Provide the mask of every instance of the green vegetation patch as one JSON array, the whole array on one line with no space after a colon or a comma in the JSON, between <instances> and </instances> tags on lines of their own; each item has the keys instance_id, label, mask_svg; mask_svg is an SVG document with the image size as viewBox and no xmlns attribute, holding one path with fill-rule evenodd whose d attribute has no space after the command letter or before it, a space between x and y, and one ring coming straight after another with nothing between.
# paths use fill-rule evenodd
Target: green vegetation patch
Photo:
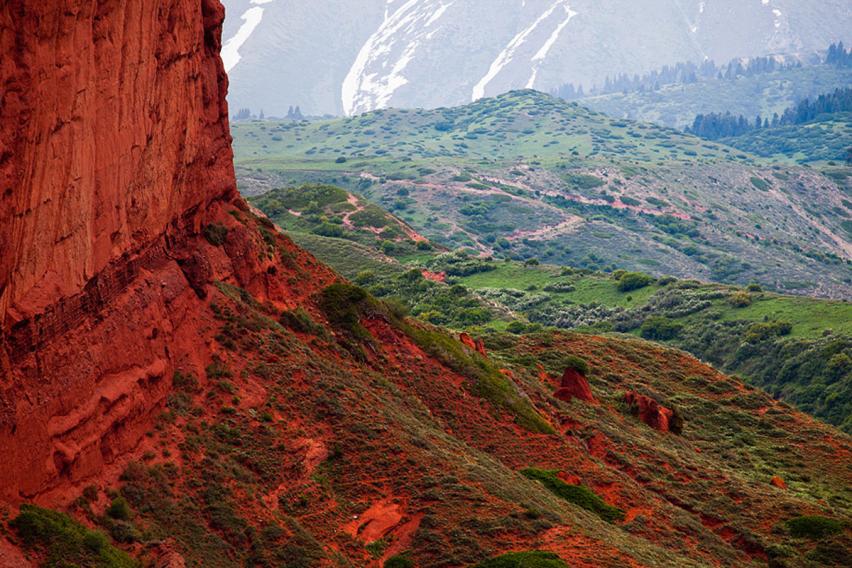
<instances>
[{"instance_id":1,"label":"green vegetation patch","mask_svg":"<svg viewBox=\"0 0 852 568\"><path fill-rule=\"evenodd\" d=\"M404 554L402 555L395 555L387 559L383 564L383 568L415 568L415 565L413 561Z\"/></svg>"},{"instance_id":2,"label":"green vegetation patch","mask_svg":"<svg viewBox=\"0 0 852 568\"><path fill-rule=\"evenodd\" d=\"M838 520L815 515L813 516L801 516L791 519L786 522L787 527L792 536L799 538L820 539L843 531L843 523Z\"/></svg>"},{"instance_id":3,"label":"green vegetation patch","mask_svg":"<svg viewBox=\"0 0 852 568\"><path fill-rule=\"evenodd\" d=\"M556 553L541 551L530 551L526 552L517 552L509 553L487 560L476 565L475 568L568 568L568 566Z\"/></svg>"},{"instance_id":4,"label":"green vegetation patch","mask_svg":"<svg viewBox=\"0 0 852 568\"><path fill-rule=\"evenodd\" d=\"M558 478L556 471L528 468L520 471L525 477L541 482L548 489L556 495L567 501L594 513L606 521L612 523L622 521L625 515L624 511L606 503L596 494L585 486L569 484Z\"/></svg>"},{"instance_id":5,"label":"green vegetation patch","mask_svg":"<svg viewBox=\"0 0 852 568\"><path fill-rule=\"evenodd\" d=\"M620 292L627 292L637 290L648 286L654 282L654 278L646 274L635 272L626 272L619 277L617 287Z\"/></svg>"},{"instance_id":6,"label":"green vegetation patch","mask_svg":"<svg viewBox=\"0 0 852 568\"><path fill-rule=\"evenodd\" d=\"M137 568L140 564L124 552L114 547L103 533L88 529L66 514L30 505L22 505L20 514L10 523L23 542L25 548L35 550L45 555L43 567L60 567L83 566L97 568Z\"/></svg>"}]
</instances>

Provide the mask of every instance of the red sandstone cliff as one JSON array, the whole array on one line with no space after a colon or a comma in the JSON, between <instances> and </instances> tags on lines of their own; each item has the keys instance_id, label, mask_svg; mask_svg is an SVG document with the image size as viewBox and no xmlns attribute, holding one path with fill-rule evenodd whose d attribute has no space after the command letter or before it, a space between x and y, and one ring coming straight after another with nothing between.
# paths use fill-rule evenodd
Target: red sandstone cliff
<instances>
[{"instance_id":1,"label":"red sandstone cliff","mask_svg":"<svg viewBox=\"0 0 852 568\"><path fill-rule=\"evenodd\" d=\"M225 96L228 82L218 55L224 10L217 0L166 0L157 2L68 0L62 1L5 0L0 7L0 192L0 308L6 329L43 311L60 299L77 293L113 260L198 222L198 214L213 200L232 196L235 189Z\"/></svg>"},{"instance_id":2,"label":"red sandstone cliff","mask_svg":"<svg viewBox=\"0 0 852 568\"><path fill-rule=\"evenodd\" d=\"M44 2L8 0L0 4L0 355L0 448L4 469L0 482L0 498L17 501L95 474L136 443L165 396L175 359L193 352L204 359L190 320L202 285L212 277L237 280L264 296L274 285L253 254L247 254L251 238L233 230L225 254L205 252L198 230L212 220L234 224L222 206L236 198L226 103L227 79L218 55L224 11L218 0L104 1L73 0Z\"/></svg>"}]
</instances>

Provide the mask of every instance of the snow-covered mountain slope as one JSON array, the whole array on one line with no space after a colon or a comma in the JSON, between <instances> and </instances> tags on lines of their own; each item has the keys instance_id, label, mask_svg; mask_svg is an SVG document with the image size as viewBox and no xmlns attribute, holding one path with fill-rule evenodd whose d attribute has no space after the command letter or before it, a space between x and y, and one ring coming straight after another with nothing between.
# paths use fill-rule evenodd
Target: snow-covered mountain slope
<instances>
[{"instance_id":1,"label":"snow-covered mountain slope","mask_svg":"<svg viewBox=\"0 0 852 568\"><path fill-rule=\"evenodd\" d=\"M310 0L224 0L227 9L223 56L231 78L230 97L231 108L247 107L271 115L284 115L289 105L298 105L307 114L354 114L387 106L426 107L453 105L516 88L550 89L566 81L591 85L619 72L640 73L675 61L711 59L721 63L734 57L762 55L774 52L806 52L822 49L835 40L852 41L852 2L846 0L582 0Z\"/></svg>"}]
</instances>

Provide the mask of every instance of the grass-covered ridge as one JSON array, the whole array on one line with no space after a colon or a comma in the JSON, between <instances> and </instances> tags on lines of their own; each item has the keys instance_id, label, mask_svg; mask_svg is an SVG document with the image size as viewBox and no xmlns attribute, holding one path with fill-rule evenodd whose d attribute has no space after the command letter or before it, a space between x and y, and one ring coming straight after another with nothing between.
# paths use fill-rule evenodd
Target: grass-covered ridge
<instances>
[{"instance_id":1,"label":"grass-covered ridge","mask_svg":"<svg viewBox=\"0 0 852 568\"><path fill-rule=\"evenodd\" d=\"M574 485L567 483L558 477L556 471L543 470L538 468L525 468L521 473L527 478L541 482L546 488L561 498L593 513L610 523L624 520L624 511L607 504L596 494L587 487L580 485Z\"/></svg>"}]
</instances>

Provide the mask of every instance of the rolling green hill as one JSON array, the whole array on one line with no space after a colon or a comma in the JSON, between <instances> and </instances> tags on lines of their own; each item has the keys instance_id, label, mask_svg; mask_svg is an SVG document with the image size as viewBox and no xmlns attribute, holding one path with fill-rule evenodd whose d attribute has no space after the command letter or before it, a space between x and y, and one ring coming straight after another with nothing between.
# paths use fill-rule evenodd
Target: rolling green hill
<instances>
[{"instance_id":1,"label":"rolling green hill","mask_svg":"<svg viewBox=\"0 0 852 568\"><path fill-rule=\"evenodd\" d=\"M848 191L837 176L831 178L809 169L774 165L729 147L656 126L618 120L533 91L519 91L456 108L431 110L384 110L349 119L307 123L260 121L233 124L239 186L247 196L307 181L337 184L390 211L432 242L450 249L465 246L486 254L597 269L618 268L744 285L754 280L773 290L839 297L852 293L851 248L843 223L850 217Z\"/></svg>"}]
</instances>

